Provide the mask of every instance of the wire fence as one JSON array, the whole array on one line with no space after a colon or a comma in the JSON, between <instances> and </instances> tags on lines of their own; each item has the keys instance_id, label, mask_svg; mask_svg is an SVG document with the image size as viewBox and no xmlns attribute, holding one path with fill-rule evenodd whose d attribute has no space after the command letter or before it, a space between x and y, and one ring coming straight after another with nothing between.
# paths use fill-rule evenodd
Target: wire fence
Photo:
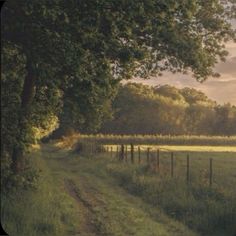
<instances>
[{"instance_id":1,"label":"wire fence","mask_svg":"<svg viewBox=\"0 0 236 236\"><path fill-rule=\"evenodd\" d=\"M194 158L191 158L190 153L182 153L181 159L177 152L171 151L165 148L159 148L136 146L132 144L130 145L121 145L113 146L105 146L105 151L109 154L111 158L115 158L121 162L133 164L143 165L147 165L150 170L156 173L169 175L170 178L174 178L179 176L180 174L185 175L187 185L191 183L192 172L196 172L195 168L196 160L192 163ZM208 184L211 188L213 184L213 169L214 165L212 156L204 160L204 173L199 174L201 178L202 174L206 180L207 179ZM162 162L160 161L162 157Z\"/></svg>"}]
</instances>

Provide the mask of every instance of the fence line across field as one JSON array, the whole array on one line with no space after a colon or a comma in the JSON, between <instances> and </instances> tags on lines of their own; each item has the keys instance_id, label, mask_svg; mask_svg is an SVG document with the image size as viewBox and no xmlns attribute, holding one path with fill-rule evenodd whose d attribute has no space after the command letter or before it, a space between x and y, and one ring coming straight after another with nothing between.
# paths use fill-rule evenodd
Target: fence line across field
<instances>
[{"instance_id":1,"label":"fence line across field","mask_svg":"<svg viewBox=\"0 0 236 236\"><path fill-rule=\"evenodd\" d=\"M161 151L163 151L164 149L165 154L169 152L170 154L170 174L171 178L174 178L175 157L174 152L168 149L162 148L152 148L148 146L146 147L141 147L138 145L126 145L122 144L116 146L116 150L112 148L114 145L110 147L110 144L109 146L105 146L105 151L110 153L111 158L113 158L113 152L117 153L116 154L115 157L119 159L121 161L125 161L127 164L130 155L130 160L132 164L136 163L140 164L144 162L142 161L141 160L141 154L145 154L146 152L146 160L147 166L148 164L151 169L153 163L154 164L154 168L157 173L161 173L160 162ZM191 180L190 179L190 157L189 152L186 156L186 180L187 184L190 184ZM209 186L212 187L213 181L213 159L209 157ZM135 156L135 152L137 153Z\"/></svg>"}]
</instances>

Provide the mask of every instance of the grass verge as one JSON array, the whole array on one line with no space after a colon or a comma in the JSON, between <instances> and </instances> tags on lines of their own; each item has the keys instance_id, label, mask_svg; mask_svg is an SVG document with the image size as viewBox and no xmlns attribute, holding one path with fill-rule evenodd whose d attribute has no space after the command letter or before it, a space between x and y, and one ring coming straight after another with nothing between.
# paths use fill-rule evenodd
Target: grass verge
<instances>
[{"instance_id":1,"label":"grass verge","mask_svg":"<svg viewBox=\"0 0 236 236\"><path fill-rule=\"evenodd\" d=\"M63 185L57 180L53 178L45 162L41 157L41 150L32 153L30 158L32 167L42 170L37 186L37 190L19 190L16 192L1 196L1 219L3 227L8 234L12 236L49 236L72 235L67 232L72 232L76 230L76 216L75 205L71 198L67 195L63 189Z\"/></svg>"}]
</instances>

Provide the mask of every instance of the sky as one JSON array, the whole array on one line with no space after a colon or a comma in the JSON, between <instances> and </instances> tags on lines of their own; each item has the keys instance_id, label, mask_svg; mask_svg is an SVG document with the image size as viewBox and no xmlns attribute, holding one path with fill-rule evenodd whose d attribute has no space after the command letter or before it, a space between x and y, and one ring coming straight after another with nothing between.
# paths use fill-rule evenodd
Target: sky
<instances>
[{"instance_id":1,"label":"sky","mask_svg":"<svg viewBox=\"0 0 236 236\"><path fill-rule=\"evenodd\" d=\"M153 86L158 85L168 84L177 87L177 88L190 87L200 90L206 94L209 98L218 102L219 104L230 103L233 105L236 105L236 42L229 42L226 44L226 48L229 53L226 62L221 62L216 65L215 71L220 73L222 75L218 78L208 78L205 82L201 83L196 81L191 75L184 75L180 73L176 74L171 74L173 73L167 72L163 73L163 76L159 77L153 77L147 80L139 79L138 78L133 80L135 82L139 82ZM234 22L234 26L236 27L236 22Z\"/></svg>"}]
</instances>

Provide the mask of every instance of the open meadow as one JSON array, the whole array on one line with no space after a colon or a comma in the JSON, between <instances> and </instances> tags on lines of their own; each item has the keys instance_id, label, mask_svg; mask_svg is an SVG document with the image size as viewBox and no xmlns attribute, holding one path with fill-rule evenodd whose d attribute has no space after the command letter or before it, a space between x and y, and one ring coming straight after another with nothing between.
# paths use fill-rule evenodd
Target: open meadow
<instances>
[{"instance_id":1,"label":"open meadow","mask_svg":"<svg viewBox=\"0 0 236 236\"><path fill-rule=\"evenodd\" d=\"M200 233L200 235L231 235L235 232L236 212L236 157L235 153L227 152L175 152L173 156L167 152L163 152L159 154L159 161L157 162L156 153L149 152L149 162L147 158L147 153L141 155L140 162L137 157L139 153L133 153L136 157L132 165L129 156L121 163L113 163L108 165L109 172L118 179L120 183L126 190L135 195L139 196L151 205L160 207L167 215L182 222L192 229Z\"/></svg>"},{"instance_id":2,"label":"open meadow","mask_svg":"<svg viewBox=\"0 0 236 236\"><path fill-rule=\"evenodd\" d=\"M157 145L134 145L133 152L130 145L125 146L122 154L121 145L105 145L95 142L71 137L34 147L39 148L32 153L36 158L32 163L32 168L40 168L42 176L37 190L32 194L25 191L16 194L21 201L11 204L10 199L3 199L4 209L2 216L4 227L13 235L100 235L135 235L192 236L233 236L236 231L236 154L233 145L231 151L226 151L227 147L221 146L188 146L187 150L181 146L173 146L165 145L169 148ZM24 215L16 213L16 209L24 211ZM22 221L27 221L29 225L22 227ZM28 220L32 215L36 216L32 220ZM45 201L46 197L50 201Z\"/></svg>"}]
</instances>

